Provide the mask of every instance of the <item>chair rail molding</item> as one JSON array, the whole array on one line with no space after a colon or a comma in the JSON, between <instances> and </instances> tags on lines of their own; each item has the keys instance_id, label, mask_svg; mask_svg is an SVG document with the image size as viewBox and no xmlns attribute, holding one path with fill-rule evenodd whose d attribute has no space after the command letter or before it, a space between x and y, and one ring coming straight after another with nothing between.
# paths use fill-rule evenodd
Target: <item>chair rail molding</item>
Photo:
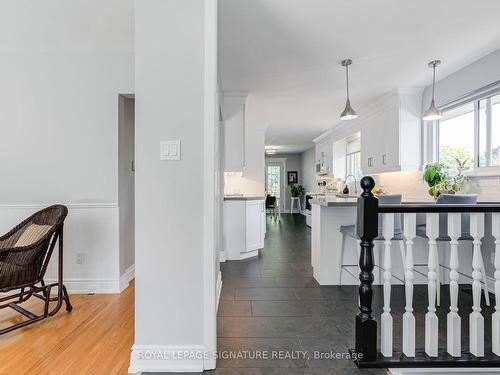
<instances>
[{"instance_id":1,"label":"chair rail molding","mask_svg":"<svg viewBox=\"0 0 500 375\"><path fill-rule=\"evenodd\" d=\"M67 203L63 202L69 211L64 230L65 247L64 252L64 280L68 293L93 293L100 294L119 293L126 287L133 276L133 267L120 276L119 261L120 257L119 240L119 205L115 202L101 202ZM36 203L0 204L0 233L5 233L20 221L38 210L51 205L53 202ZM53 258L49 264L45 280L53 283L57 274L57 259Z\"/></svg>"}]
</instances>

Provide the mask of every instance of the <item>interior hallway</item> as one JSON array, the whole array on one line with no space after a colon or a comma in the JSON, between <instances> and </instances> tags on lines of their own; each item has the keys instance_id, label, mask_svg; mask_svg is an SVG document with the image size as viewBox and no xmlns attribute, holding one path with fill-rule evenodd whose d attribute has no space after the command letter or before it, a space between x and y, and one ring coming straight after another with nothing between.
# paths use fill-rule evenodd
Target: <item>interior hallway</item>
<instances>
[{"instance_id":1,"label":"interior hallway","mask_svg":"<svg viewBox=\"0 0 500 375\"><path fill-rule=\"evenodd\" d=\"M386 370L358 370L349 359L341 360L313 359L314 351L345 353L353 346L354 316L357 312L357 286L331 287L320 287L312 277L310 242L311 229L305 226L305 216L298 214L283 214L280 222L267 217L267 231L265 245L258 258L222 263L223 287L218 313L218 351L246 350L251 351L307 351L309 358L256 360L248 359L218 360L216 373L227 374L352 374L385 374Z\"/></svg>"}]
</instances>

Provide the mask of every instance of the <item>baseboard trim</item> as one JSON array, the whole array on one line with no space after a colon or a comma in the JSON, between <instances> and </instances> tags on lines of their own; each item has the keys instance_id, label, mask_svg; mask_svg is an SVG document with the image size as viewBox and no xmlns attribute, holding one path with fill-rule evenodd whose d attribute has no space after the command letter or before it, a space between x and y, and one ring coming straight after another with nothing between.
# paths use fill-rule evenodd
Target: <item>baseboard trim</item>
<instances>
[{"instance_id":1,"label":"baseboard trim","mask_svg":"<svg viewBox=\"0 0 500 375\"><path fill-rule=\"evenodd\" d=\"M206 353L203 345L182 346L160 345L133 345L131 355L130 366L127 372L135 374L143 372L203 372L205 368L205 359Z\"/></svg>"},{"instance_id":2,"label":"baseboard trim","mask_svg":"<svg viewBox=\"0 0 500 375\"><path fill-rule=\"evenodd\" d=\"M135 264L133 264L125 270L125 272L120 278L120 293L124 291L129 285L131 281L135 278Z\"/></svg>"},{"instance_id":3,"label":"baseboard trim","mask_svg":"<svg viewBox=\"0 0 500 375\"><path fill-rule=\"evenodd\" d=\"M220 270L218 271L217 282L217 294L216 307L217 312L218 310L221 294L222 286L222 275Z\"/></svg>"},{"instance_id":4,"label":"baseboard trim","mask_svg":"<svg viewBox=\"0 0 500 375\"><path fill-rule=\"evenodd\" d=\"M64 284L69 294L118 294L121 292L120 285L120 280L89 279L64 279ZM57 282L57 279L45 279L45 283L53 283Z\"/></svg>"},{"instance_id":5,"label":"baseboard trim","mask_svg":"<svg viewBox=\"0 0 500 375\"><path fill-rule=\"evenodd\" d=\"M219 255L219 262L226 262L226 252L224 250L220 250Z\"/></svg>"}]
</instances>

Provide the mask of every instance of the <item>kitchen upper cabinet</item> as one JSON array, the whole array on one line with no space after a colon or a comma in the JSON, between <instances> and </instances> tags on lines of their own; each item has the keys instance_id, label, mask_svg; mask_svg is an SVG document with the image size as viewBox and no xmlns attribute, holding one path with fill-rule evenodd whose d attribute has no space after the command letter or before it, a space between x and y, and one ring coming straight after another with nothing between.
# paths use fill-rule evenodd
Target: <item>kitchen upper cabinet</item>
<instances>
[{"instance_id":1,"label":"kitchen upper cabinet","mask_svg":"<svg viewBox=\"0 0 500 375\"><path fill-rule=\"evenodd\" d=\"M385 96L371 106L359 121L361 122L361 165L363 174L375 174L387 172L420 170L421 166L421 91L407 90L399 90L395 92Z\"/></svg>"},{"instance_id":2,"label":"kitchen upper cabinet","mask_svg":"<svg viewBox=\"0 0 500 375\"><path fill-rule=\"evenodd\" d=\"M223 99L223 108L222 112L223 120L224 142L224 172L243 172L246 165L245 132L245 104L247 92L224 92Z\"/></svg>"},{"instance_id":3,"label":"kitchen upper cabinet","mask_svg":"<svg viewBox=\"0 0 500 375\"><path fill-rule=\"evenodd\" d=\"M333 143L330 130L312 141L315 143L315 156L316 174L321 175L333 175Z\"/></svg>"}]
</instances>

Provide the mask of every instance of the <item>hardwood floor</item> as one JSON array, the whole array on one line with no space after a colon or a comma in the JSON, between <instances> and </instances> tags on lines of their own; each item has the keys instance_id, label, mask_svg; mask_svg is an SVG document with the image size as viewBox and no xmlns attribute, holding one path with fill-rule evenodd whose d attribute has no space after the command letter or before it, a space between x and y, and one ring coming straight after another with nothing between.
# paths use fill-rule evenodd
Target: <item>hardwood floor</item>
<instances>
[{"instance_id":1,"label":"hardwood floor","mask_svg":"<svg viewBox=\"0 0 500 375\"><path fill-rule=\"evenodd\" d=\"M63 307L58 314L45 320L4 335L0 336L0 374L38 374L66 374L70 375L83 374L127 374L130 356L130 351L134 337L134 283L120 295L70 295L73 311L68 314ZM0 328L22 318L13 309L1 309L0 314ZM41 302L33 299L22 305L36 313L42 310Z\"/></svg>"}]
</instances>

